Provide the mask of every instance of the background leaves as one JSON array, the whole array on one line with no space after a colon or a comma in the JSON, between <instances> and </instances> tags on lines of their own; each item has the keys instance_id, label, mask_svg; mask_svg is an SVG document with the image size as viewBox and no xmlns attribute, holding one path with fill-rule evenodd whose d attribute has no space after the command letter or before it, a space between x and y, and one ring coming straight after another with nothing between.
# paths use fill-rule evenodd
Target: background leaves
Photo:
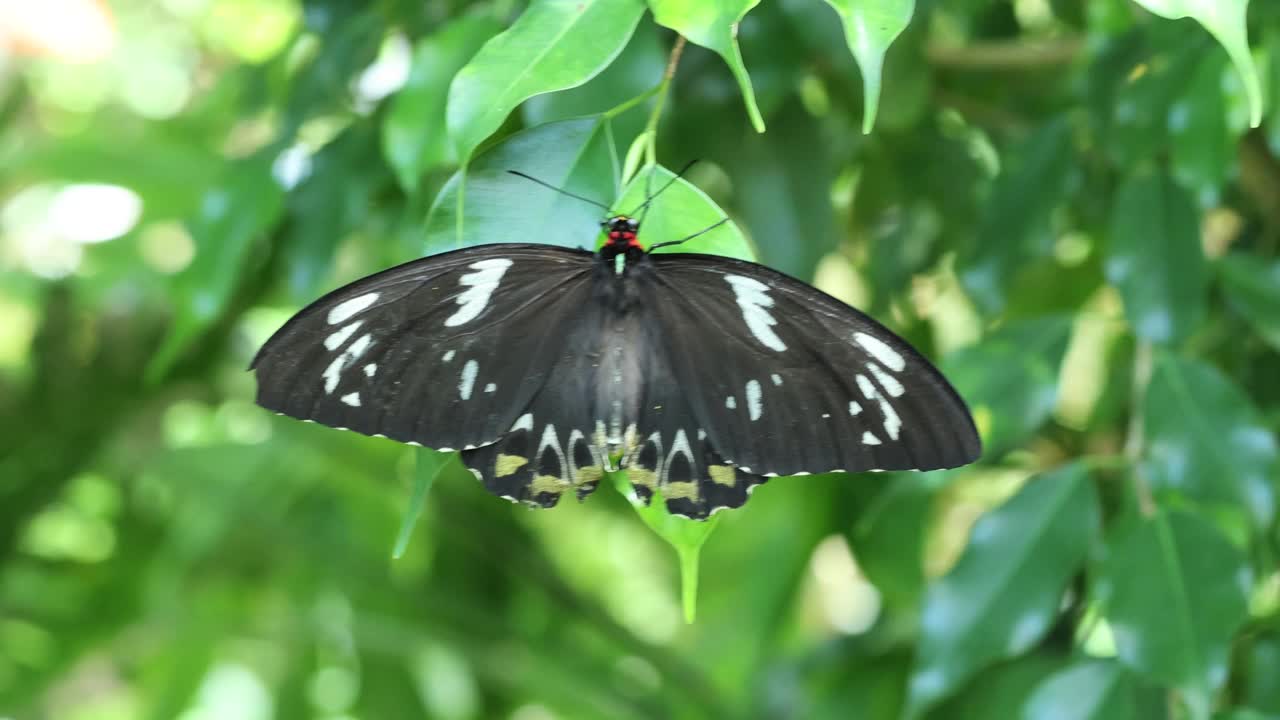
<instances>
[{"instance_id":1,"label":"background leaves","mask_svg":"<svg viewBox=\"0 0 1280 720\"><path fill-rule=\"evenodd\" d=\"M1280 541L1276 521L1280 411L1280 126L1275 106L1258 107L1250 63L1271 90L1280 75L1280 4L1236 2L691 2L220 0L208 3L70 2L52 35L7 15L0 32L0 468L0 716L16 720L150 718L815 718L1266 718L1280 713ZM701 160L653 203L640 237L647 243L678 239L730 219L677 249L756 258L871 312L938 363L972 407L986 446L981 463L953 471L774 478L714 525L650 526L612 486L544 513L495 502L451 457L274 417L253 406L252 353L300 306L341 283L416 257L478 242L515 241L593 248L605 210L507 173L517 169L622 212L692 159ZM684 624L681 564L669 541L700 552L697 623ZM675 27L689 37L677 64Z\"/></svg>"}]
</instances>

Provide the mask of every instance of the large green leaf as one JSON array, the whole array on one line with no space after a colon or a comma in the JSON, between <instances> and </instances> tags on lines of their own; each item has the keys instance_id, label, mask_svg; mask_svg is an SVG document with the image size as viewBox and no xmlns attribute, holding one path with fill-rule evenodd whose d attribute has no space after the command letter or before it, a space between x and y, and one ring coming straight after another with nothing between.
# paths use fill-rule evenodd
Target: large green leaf
<instances>
[{"instance_id":1,"label":"large green leaf","mask_svg":"<svg viewBox=\"0 0 1280 720\"><path fill-rule=\"evenodd\" d=\"M743 139L732 161L736 204L765 263L794 277L811 279L819 261L836 246L839 237L829 191L836 172L821 127L798 105L793 104L782 109L774 116L772 132L764 136L751 136Z\"/></svg>"},{"instance_id":2,"label":"large green leaf","mask_svg":"<svg viewBox=\"0 0 1280 720\"><path fill-rule=\"evenodd\" d=\"M708 229L729 217L706 194L683 178L679 178L655 198L640 230L640 241L646 246L668 241L679 240ZM755 260L755 252L734 222L730 220L682 244L659 249L655 252L695 252L721 255L748 260ZM640 207L648 191L655 192L667 185L676 175L669 170L660 166L649 170L642 170L625 189L613 207L616 211L629 214Z\"/></svg>"},{"instance_id":3,"label":"large green leaf","mask_svg":"<svg viewBox=\"0 0 1280 720\"><path fill-rule=\"evenodd\" d=\"M407 549L414 528L426 505L428 495L437 478L451 461L457 456L456 452L441 452L428 448L419 448L415 456L415 464L412 493L403 517L392 554L394 558L401 558Z\"/></svg>"},{"instance_id":4,"label":"large green leaf","mask_svg":"<svg viewBox=\"0 0 1280 720\"><path fill-rule=\"evenodd\" d=\"M392 100L383 121L382 145L383 153L405 191L412 194L417 191L422 173L440 165L458 162L453 145L449 143L446 127L445 102L453 77L475 54L482 44L501 29L497 22L479 15L462 17L448 24L439 32L420 40L415 48L408 79Z\"/></svg>"},{"instance_id":5,"label":"large green leaf","mask_svg":"<svg viewBox=\"0 0 1280 720\"><path fill-rule=\"evenodd\" d=\"M1158 358L1147 393L1144 411L1149 448L1144 468L1156 489L1176 491L1203 502L1244 513L1260 529L1270 525L1276 511L1276 480L1280 475L1280 458L1274 433L1261 422L1246 393L1219 370L1201 362L1168 354Z\"/></svg>"},{"instance_id":6,"label":"large green leaf","mask_svg":"<svg viewBox=\"0 0 1280 720\"><path fill-rule=\"evenodd\" d=\"M546 124L514 134L475 158L468 167L456 173L441 190L432 207L426 225L426 248L431 252L491 242L538 242L571 247L593 248L605 211L589 203L561 194L508 172L515 169L562 189L608 205L616 195L619 171L608 121L596 116Z\"/></svg>"},{"instance_id":7,"label":"large green leaf","mask_svg":"<svg viewBox=\"0 0 1280 720\"><path fill-rule=\"evenodd\" d=\"M1268 262L1262 258L1242 253L1232 253L1222 258L1217 265L1227 299L1231 306L1247 320L1261 337L1276 350L1280 352L1280 261Z\"/></svg>"},{"instance_id":8,"label":"large green leaf","mask_svg":"<svg viewBox=\"0 0 1280 720\"><path fill-rule=\"evenodd\" d=\"M1199 237L1199 216L1193 199L1169 177L1146 169L1131 175L1120 187L1113 206L1110 224L1110 241L1105 268L1108 280L1119 288L1129 321L1139 338L1158 343L1173 343L1189 334L1203 320L1206 310L1208 271Z\"/></svg>"},{"instance_id":9,"label":"large green leaf","mask_svg":"<svg viewBox=\"0 0 1280 720\"><path fill-rule=\"evenodd\" d=\"M585 82L605 68L625 47L644 10L642 0L535 0L510 28L487 42L455 77L449 89L447 108L447 126L458 160L465 164L479 144L496 130L520 103L537 94L574 87Z\"/></svg>"},{"instance_id":10,"label":"large green leaf","mask_svg":"<svg viewBox=\"0 0 1280 720\"><path fill-rule=\"evenodd\" d=\"M1057 403L1059 371L1071 333L1071 318L1064 316L1049 316L1011 322L978 343L948 355L941 364L942 370L973 409L987 457L996 457L1023 442L1049 419Z\"/></svg>"},{"instance_id":11,"label":"large green leaf","mask_svg":"<svg viewBox=\"0 0 1280 720\"><path fill-rule=\"evenodd\" d=\"M1064 120L1056 119L1047 123L1016 146L1004 158L1004 166L985 205L977 234L960 258L960 278L979 306L987 312L997 312L1004 308L1006 290L1020 269L1034 260L1048 255L1054 238L1050 222L1052 211L1061 204L1073 172L1075 161L1070 129Z\"/></svg>"},{"instance_id":12,"label":"large green leaf","mask_svg":"<svg viewBox=\"0 0 1280 720\"><path fill-rule=\"evenodd\" d=\"M1134 720L1139 717L1133 692L1132 681L1124 669L1114 662L1097 660L1078 662L1048 677L1036 688L1023 707L1022 716L1025 720L1043 720L1048 717L1057 720Z\"/></svg>"},{"instance_id":13,"label":"large green leaf","mask_svg":"<svg viewBox=\"0 0 1280 720\"><path fill-rule=\"evenodd\" d=\"M692 42L716 52L725 60L738 83L751 121L757 132L765 132L765 124L757 105L750 77L746 70L736 37L739 22L761 0L648 0L656 22L676 31Z\"/></svg>"},{"instance_id":14,"label":"large green leaf","mask_svg":"<svg viewBox=\"0 0 1280 720\"><path fill-rule=\"evenodd\" d=\"M859 519L851 534L851 544L857 557L859 566L890 606L898 608L913 607L925 587L924 565L927 529L935 510L935 502L939 491L949 476L946 472L902 473L892 477L888 486L878 494Z\"/></svg>"},{"instance_id":15,"label":"large green leaf","mask_svg":"<svg viewBox=\"0 0 1280 720\"><path fill-rule=\"evenodd\" d=\"M1072 464L1030 480L1011 500L978 520L966 549L954 569L927 589L922 610L921 637L909 690L909 706L915 715L940 700L991 663L1027 652L1050 628L1059 610L1066 585L1080 567L1099 522L1097 499L1084 465Z\"/></svg>"},{"instance_id":16,"label":"large green leaf","mask_svg":"<svg viewBox=\"0 0 1280 720\"><path fill-rule=\"evenodd\" d=\"M1169 109L1170 163L1173 176L1182 186L1192 189L1200 207L1212 207L1218 203L1221 190L1227 179L1238 174L1237 161L1238 134L1230 127L1225 109L1227 100L1223 82L1225 62L1217 53L1207 54L1196 70L1187 91L1174 102Z\"/></svg>"},{"instance_id":17,"label":"large green leaf","mask_svg":"<svg viewBox=\"0 0 1280 720\"><path fill-rule=\"evenodd\" d=\"M1244 82L1250 106L1250 125L1257 128L1262 122L1263 98L1259 73L1249 49L1246 23L1249 0L1134 0L1153 13L1172 19L1192 17L1207 29L1226 50Z\"/></svg>"},{"instance_id":18,"label":"large green leaf","mask_svg":"<svg viewBox=\"0 0 1280 720\"><path fill-rule=\"evenodd\" d=\"M167 337L147 369L148 380L158 380L187 347L220 316L230 302L253 244L282 215L284 192L271 174L273 152L269 149L233 164L220 184L206 193L198 211L187 225L196 247L196 254L190 265L175 279L173 287L173 316Z\"/></svg>"},{"instance_id":19,"label":"large green leaf","mask_svg":"<svg viewBox=\"0 0 1280 720\"><path fill-rule=\"evenodd\" d=\"M840 15L849 48L857 60L863 79L865 108L862 129L864 133L870 133L873 128L878 107L884 55L892 43L908 25L914 13L915 0L825 0Z\"/></svg>"},{"instance_id":20,"label":"large green leaf","mask_svg":"<svg viewBox=\"0 0 1280 720\"><path fill-rule=\"evenodd\" d=\"M1178 687L1194 720L1208 719L1214 695L1227 679L1230 639L1246 617L1251 575L1242 553L1208 521L1189 513L1159 511L1150 517L1132 518L1109 536L1093 589L1114 634L1119 660L1126 666L1156 682Z\"/></svg>"}]
</instances>

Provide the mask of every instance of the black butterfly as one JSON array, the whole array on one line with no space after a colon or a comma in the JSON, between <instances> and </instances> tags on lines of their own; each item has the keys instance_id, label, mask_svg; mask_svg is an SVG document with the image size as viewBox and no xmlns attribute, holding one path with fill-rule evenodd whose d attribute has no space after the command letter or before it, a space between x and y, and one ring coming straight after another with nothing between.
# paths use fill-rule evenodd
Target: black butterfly
<instances>
[{"instance_id":1,"label":"black butterfly","mask_svg":"<svg viewBox=\"0 0 1280 720\"><path fill-rule=\"evenodd\" d=\"M254 359L259 405L290 416L444 451L461 450L461 460L491 492L507 499L549 508L568 492L581 499L593 491L605 471L626 467L635 490L646 503L658 491L672 513L698 519L744 503L752 488L772 476L826 472L949 468L973 462L980 454L980 441L965 404L941 374L906 342L869 317L804 283L758 264L713 255L649 252L638 243L639 220L621 214L603 222L609 241L597 252L531 244L491 244L454 251L403 264L337 289L298 313L269 340Z\"/></svg>"}]
</instances>

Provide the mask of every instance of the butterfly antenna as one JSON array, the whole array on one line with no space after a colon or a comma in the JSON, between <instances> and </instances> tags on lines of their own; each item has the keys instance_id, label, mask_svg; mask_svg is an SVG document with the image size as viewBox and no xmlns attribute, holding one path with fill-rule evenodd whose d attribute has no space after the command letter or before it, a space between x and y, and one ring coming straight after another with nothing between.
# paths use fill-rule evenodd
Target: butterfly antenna
<instances>
[{"instance_id":1,"label":"butterfly antenna","mask_svg":"<svg viewBox=\"0 0 1280 720\"><path fill-rule=\"evenodd\" d=\"M564 195L586 202L602 209L607 213L610 212L610 208L604 204L589 198L568 191L541 180L519 171L513 170L507 170L508 173L515 175L534 182Z\"/></svg>"},{"instance_id":2,"label":"butterfly antenna","mask_svg":"<svg viewBox=\"0 0 1280 720\"><path fill-rule=\"evenodd\" d=\"M647 193L648 185L646 187L646 200L631 213L628 215L634 217L638 213L643 212L647 214L647 210L654 199L667 189L685 174L692 166L698 162L698 158L689 162L657 191L651 194ZM652 179L652 170L649 178ZM639 220L643 221L643 215Z\"/></svg>"},{"instance_id":3,"label":"butterfly antenna","mask_svg":"<svg viewBox=\"0 0 1280 720\"><path fill-rule=\"evenodd\" d=\"M726 217L706 228L679 240L658 243L649 247L647 252L651 252L654 250L662 247L676 245L680 244L704 234L728 222L729 218Z\"/></svg>"}]
</instances>

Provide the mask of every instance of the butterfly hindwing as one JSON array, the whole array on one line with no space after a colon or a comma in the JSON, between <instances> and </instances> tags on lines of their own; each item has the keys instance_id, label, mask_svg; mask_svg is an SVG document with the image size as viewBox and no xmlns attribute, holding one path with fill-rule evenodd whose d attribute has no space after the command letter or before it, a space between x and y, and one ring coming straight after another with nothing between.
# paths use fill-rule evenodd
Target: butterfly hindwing
<instances>
[{"instance_id":1,"label":"butterfly hindwing","mask_svg":"<svg viewBox=\"0 0 1280 720\"><path fill-rule=\"evenodd\" d=\"M955 467L972 461L980 453L979 440L966 406L940 373L910 346L874 320L806 284L754 263L698 254L654 254L652 272L636 274L641 293L666 341L664 351L678 384L698 391L686 393L693 414L708 434L714 448L741 471L769 475Z\"/></svg>"},{"instance_id":2,"label":"butterfly hindwing","mask_svg":"<svg viewBox=\"0 0 1280 720\"><path fill-rule=\"evenodd\" d=\"M559 352L563 328L573 325L590 298L592 259L590 253L538 245L502 244L469 248L411 262L357 281L327 295L297 314L266 343L251 365L258 378L258 402L265 407L293 417L441 449L460 449L493 443L514 425L523 409L542 388Z\"/></svg>"}]
</instances>

